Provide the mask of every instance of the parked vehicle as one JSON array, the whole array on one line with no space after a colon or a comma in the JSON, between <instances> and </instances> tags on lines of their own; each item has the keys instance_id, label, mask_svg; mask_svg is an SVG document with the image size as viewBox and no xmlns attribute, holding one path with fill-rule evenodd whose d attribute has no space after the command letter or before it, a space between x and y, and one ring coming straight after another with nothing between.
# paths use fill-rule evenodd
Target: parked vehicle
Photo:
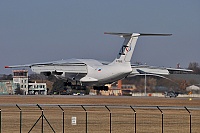
<instances>
[{"instance_id":1,"label":"parked vehicle","mask_svg":"<svg viewBox=\"0 0 200 133\"><path fill-rule=\"evenodd\" d=\"M79 93L78 91L77 93L73 93L74 96L83 96L86 95L82 92Z\"/></svg>"},{"instance_id":2,"label":"parked vehicle","mask_svg":"<svg viewBox=\"0 0 200 133\"><path fill-rule=\"evenodd\" d=\"M174 91L167 91L169 92L165 91L164 96L167 97L171 97L169 98L173 97L176 98L177 97L179 93Z\"/></svg>"}]
</instances>

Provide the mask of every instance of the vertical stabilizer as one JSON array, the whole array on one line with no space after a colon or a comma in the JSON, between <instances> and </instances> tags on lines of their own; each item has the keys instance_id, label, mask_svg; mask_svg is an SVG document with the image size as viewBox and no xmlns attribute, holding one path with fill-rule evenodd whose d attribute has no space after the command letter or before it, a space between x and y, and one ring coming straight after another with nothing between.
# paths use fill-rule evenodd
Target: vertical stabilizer
<instances>
[{"instance_id":1,"label":"vertical stabilizer","mask_svg":"<svg viewBox=\"0 0 200 133\"><path fill-rule=\"evenodd\" d=\"M113 63L116 62L122 63L125 62L130 62L132 57L133 52L135 48L137 40L139 36L169 36L173 34L151 34L135 33L108 33L106 32L105 34L117 35L124 38L125 39L119 53L117 57L117 59L115 59Z\"/></svg>"},{"instance_id":2,"label":"vertical stabilizer","mask_svg":"<svg viewBox=\"0 0 200 133\"><path fill-rule=\"evenodd\" d=\"M130 61L132 57L133 52L135 48L138 37L140 34L138 34L132 33L134 34L125 35L121 36L125 39L121 48L117 57L118 60L122 60L122 62L130 62Z\"/></svg>"},{"instance_id":3,"label":"vertical stabilizer","mask_svg":"<svg viewBox=\"0 0 200 133\"><path fill-rule=\"evenodd\" d=\"M122 46L120 50L116 60L114 61L117 62L130 62L130 61L132 57L133 52L135 48L136 43L139 35L141 34L138 33L106 33L104 34L118 35L119 35L119 36L124 38L124 41Z\"/></svg>"}]
</instances>

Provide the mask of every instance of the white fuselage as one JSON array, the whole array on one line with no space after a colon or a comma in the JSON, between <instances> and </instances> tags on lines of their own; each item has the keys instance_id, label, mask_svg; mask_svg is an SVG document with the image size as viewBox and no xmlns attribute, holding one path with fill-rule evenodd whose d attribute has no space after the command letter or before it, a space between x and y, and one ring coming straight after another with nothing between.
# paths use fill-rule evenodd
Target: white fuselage
<instances>
[{"instance_id":1,"label":"white fuselage","mask_svg":"<svg viewBox=\"0 0 200 133\"><path fill-rule=\"evenodd\" d=\"M90 66L92 65L87 65L87 71L88 71L86 76L80 79L80 81L82 84L102 85L116 81L121 79L124 78L129 75L132 71L131 67L130 62L125 62L127 63L113 63L106 65L98 65Z\"/></svg>"},{"instance_id":2,"label":"white fuselage","mask_svg":"<svg viewBox=\"0 0 200 133\"><path fill-rule=\"evenodd\" d=\"M124 78L129 75L132 71L132 70L130 62L119 62L118 60L114 60L112 63L105 65L96 60L92 59L75 59L76 63L77 62L81 64L65 65L60 64L48 65L36 65L31 67L32 71L39 74L42 73L49 72L54 75L56 76L67 80L68 79L79 81L82 85L101 86L106 84L111 83Z\"/></svg>"}]
</instances>

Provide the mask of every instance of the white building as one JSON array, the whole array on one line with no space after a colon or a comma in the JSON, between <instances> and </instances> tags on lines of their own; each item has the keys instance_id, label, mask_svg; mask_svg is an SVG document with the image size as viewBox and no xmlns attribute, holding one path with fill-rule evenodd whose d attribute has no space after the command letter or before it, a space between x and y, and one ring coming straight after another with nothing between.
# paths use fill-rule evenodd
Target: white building
<instances>
[{"instance_id":1,"label":"white building","mask_svg":"<svg viewBox=\"0 0 200 133\"><path fill-rule=\"evenodd\" d=\"M29 84L28 94L37 95L47 95L47 88L46 83L36 83L36 80L35 83L29 83L28 86Z\"/></svg>"},{"instance_id":2,"label":"white building","mask_svg":"<svg viewBox=\"0 0 200 133\"><path fill-rule=\"evenodd\" d=\"M24 95L27 95L28 93L28 70L13 70L13 82L14 84L18 84L20 89L24 91Z\"/></svg>"},{"instance_id":3,"label":"white building","mask_svg":"<svg viewBox=\"0 0 200 133\"><path fill-rule=\"evenodd\" d=\"M188 87L186 87L187 92L188 91L200 91L200 87L197 85L192 85Z\"/></svg>"},{"instance_id":4,"label":"white building","mask_svg":"<svg viewBox=\"0 0 200 133\"><path fill-rule=\"evenodd\" d=\"M28 80L28 70L13 70L13 83L20 86L19 87L22 91L23 89L24 95L33 94L37 94L46 95L47 93L47 88L46 83L29 83Z\"/></svg>"}]
</instances>

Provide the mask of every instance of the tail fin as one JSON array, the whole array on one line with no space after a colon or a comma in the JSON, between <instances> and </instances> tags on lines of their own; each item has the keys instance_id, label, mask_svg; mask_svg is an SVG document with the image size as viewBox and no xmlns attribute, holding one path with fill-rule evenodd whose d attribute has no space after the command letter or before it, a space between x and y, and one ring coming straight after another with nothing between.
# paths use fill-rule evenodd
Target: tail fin
<instances>
[{"instance_id":1,"label":"tail fin","mask_svg":"<svg viewBox=\"0 0 200 133\"><path fill-rule=\"evenodd\" d=\"M125 39L119 53L117 57L117 59L115 59L115 62L130 62L132 57L133 52L135 48L137 40L139 36L169 36L173 34L151 34L135 33L112 33L106 32L105 34L117 35L124 38Z\"/></svg>"}]
</instances>

